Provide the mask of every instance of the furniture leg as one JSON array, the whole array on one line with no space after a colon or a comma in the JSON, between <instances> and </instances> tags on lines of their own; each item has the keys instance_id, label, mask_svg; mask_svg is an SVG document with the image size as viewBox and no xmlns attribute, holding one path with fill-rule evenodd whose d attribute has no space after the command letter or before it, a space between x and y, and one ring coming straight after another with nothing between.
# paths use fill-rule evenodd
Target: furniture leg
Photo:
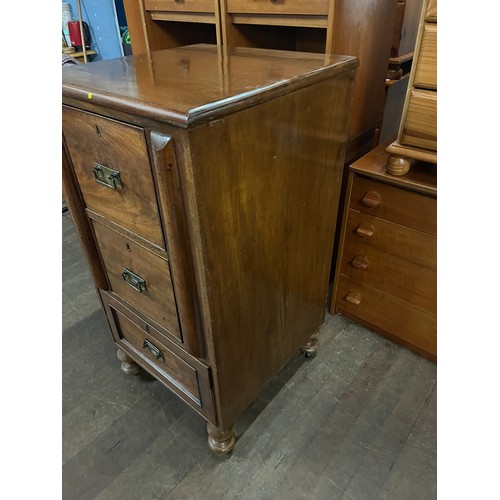
<instances>
[{"instance_id":1,"label":"furniture leg","mask_svg":"<svg viewBox=\"0 0 500 500\"><path fill-rule=\"evenodd\" d=\"M407 174L410 169L410 160L406 157L394 155L390 155L390 156L387 162L386 169L389 174L396 176L401 176Z\"/></svg>"},{"instance_id":2,"label":"furniture leg","mask_svg":"<svg viewBox=\"0 0 500 500\"><path fill-rule=\"evenodd\" d=\"M319 331L316 331L310 338L308 342L301 348L301 352L304 353L305 357L307 358L311 358L315 356L317 351L319 347L319 341L318 339Z\"/></svg>"},{"instance_id":3,"label":"furniture leg","mask_svg":"<svg viewBox=\"0 0 500 500\"><path fill-rule=\"evenodd\" d=\"M232 451L236 440L233 426L228 430L222 429L217 427L210 423L207 423L208 441L209 447L211 451L217 454L226 454Z\"/></svg>"},{"instance_id":4,"label":"furniture leg","mask_svg":"<svg viewBox=\"0 0 500 500\"><path fill-rule=\"evenodd\" d=\"M117 353L117 357L121 362L121 369L125 374L130 375L138 375L141 371L140 366L136 363L122 350L118 348Z\"/></svg>"}]
</instances>

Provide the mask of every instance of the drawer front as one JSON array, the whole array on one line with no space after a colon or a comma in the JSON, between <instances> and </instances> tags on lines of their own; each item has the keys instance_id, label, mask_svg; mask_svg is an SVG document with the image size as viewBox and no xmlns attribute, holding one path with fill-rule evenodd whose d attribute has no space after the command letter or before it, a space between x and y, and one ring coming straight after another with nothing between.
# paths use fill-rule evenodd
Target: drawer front
<instances>
[{"instance_id":1,"label":"drawer front","mask_svg":"<svg viewBox=\"0 0 500 500\"><path fill-rule=\"evenodd\" d=\"M346 226L345 241L358 240L385 253L399 257L415 264L437 270L436 240L434 236L365 214L350 209Z\"/></svg>"},{"instance_id":2,"label":"drawer front","mask_svg":"<svg viewBox=\"0 0 500 500\"><path fill-rule=\"evenodd\" d=\"M403 189L357 175L354 178L351 194L350 208L359 211L424 232L434 235L437 235L437 202L436 198Z\"/></svg>"},{"instance_id":3,"label":"drawer front","mask_svg":"<svg viewBox=\"0 0 500 500\"><path fill-rule=\"evenodd\" d=\"M425 14L424 18L426 22L437 22L437 0L426 0Z\"/></svg>"},{"instance_id":4,"label":"drawer front","mask_svg":"<svg viewBox=\"0 0 500 500\"><path fill-rule=\"evenodd\" d=\"M180 348L171 342L151 325L143 321L131 311L121 305L107 293L100 291L101 296L111 327L115 342L126 351L143 367L199 412L213 422L214 418L210 374L209 368L199 361L183 352Z\"/></svg>"},{"instance_id":5,"label":"drawer front","mask_svg":"<svg viewBox=\"0 0 500 500\"><path fill-rule=\"evenodd\" d=\"M63 132L86 207L164 249L165 247L144 131L140 128L63 106Z\"/></svg>"},{"instance_id":6,"label":"drawer front","mask_svg":"<svg viewBox=\"0 0 500 500\"><path fill-rule=\"evenodd\" d=\"M416 264L398 255L384 252L369 244L359 237L351 237L345 240L341 263L341 274L397 298L414 305L436 315L437 289L437 275L436 270L426 266Z\"/></svg>"},{"instance_id":7,"label":"drawer front","mask_svg":"<svg viewBox=\"0 0 500 500\"><path fill-rule=\"evenodd\" d=\"M436 316L403 301L370 287L355 282L341 275L337 292L337 307L339 311L373 329L383 334L387 334L395 340L399 340L434 359L436 358L437 346L437 323Z\"/></svg>"},{"instance_id":8,"label":"drawer front","mask_svg":"<svg viewBox=\"0 0 500 500\"><path fill-rule=\"evenodd\" d=\"M425 90L412 89L401 138L401 143L405 145L417 147L434 151L437 151L437 92Z\"/></svg>"},{"instance_id":9,"label":"drawer front","mask_svg":"<svg viewBox=\"0 0 500 500\"><path fill-rule=\"evenodd\" d=\"M112 291L156 322L179 340L182 341L181 331L178 318L175 298L170 273L168 261L156 255L150 251L97 222L93 222L93 226L110 285Z\"/></svg>"},{"instance_id":10,"label":"drawer front","mask_svg":"<svg viewBox=\"0 0 500 500\"><path fill-rule=\"evenodd\" d=\"M211 13L215 12L215 4L214 0L145 0L144 5L146 10L151 11L162 11L195 12L202 12Z\"/></svg>"},{"instance_id":11,"label":"drawer front","mask_svg":"<svg viewBox=\"0 0 500 500\"><path fill-rule=\"evenodd\" d=\"M414 81L414 86L437 90L437 25L426 23L424 26L424 30L419 53L418 58Z\"/></svg>"},{"instance_id":12,"label":"drawer front","mask_svg":"<svg viewBox=\"0 0 500 500\"><path fill-rule=\"evenodd\" d=\"M329 4L328 0L318 0L314 1L306 0L228 0L227 5L228 13L249 14L269 14L292 15L321 15L328 16Z\"/></svg>"}]
</instances>

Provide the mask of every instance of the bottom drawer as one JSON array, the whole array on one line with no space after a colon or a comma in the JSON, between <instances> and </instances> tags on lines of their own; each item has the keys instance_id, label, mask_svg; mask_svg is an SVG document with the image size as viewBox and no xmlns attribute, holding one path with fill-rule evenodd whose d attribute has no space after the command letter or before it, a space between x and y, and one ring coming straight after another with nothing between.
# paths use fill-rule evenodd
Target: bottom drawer
<instances>
[{"instance_id":1,"label":"bottom drawer","mask_svg":"<svg viewBox=\"0 0 500 500\"><path fill-rule=\"evenodd\" d=\"M142 367L165 385L211 422L215 424L210 377L210 370L206 365L186 353L152 326L144 321L106 292L100 291L101 298L103 302L115 342L124 350Z\"/></svg>"},{"instance_id":2,"label":"bottom drawer","mask_svg":"<svg viewBox=\"0 0 500 500\"><path fill-rule=\"evenodd\" d=\"M437 321L436 316L420 309L406 302L359 283L353 281L342 275L339 280L336 301L338 311L372 329L388 336L393 340L398 341L431 359L436 359L437 349Z\"/></svg>"}]
</instances>

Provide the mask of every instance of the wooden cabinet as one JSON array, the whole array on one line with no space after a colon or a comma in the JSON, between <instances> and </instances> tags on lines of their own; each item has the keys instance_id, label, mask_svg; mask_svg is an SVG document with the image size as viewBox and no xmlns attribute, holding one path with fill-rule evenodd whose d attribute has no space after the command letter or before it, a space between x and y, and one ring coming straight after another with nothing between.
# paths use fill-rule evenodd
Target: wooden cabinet
<instances>
[{"instance_id":1,"label":"wooden cabinet","mask_svg":"<svg viewBox=\"0 0 500 500\"><path fill-rule=\"evenodd\" d=\"M394 28L386 82L386 96L379 140L380 144L394 140L397 136L405 100L413 59L414 51L418 30L423 0L397 0L396 18Z\"/></svg>"},{"instance_id":2,"label":"wooden cabinet","mask_svg":"<svg viewBox=\"0 0 500 500\"><path fill-rule=\"evenodd\" d=\"M353 100L349 122L346 162L350 162L372 149L377 143L379 130L382 124L385 95L385 83L396 14L396 0L314 0L154 0L125 0L124 5L134 54L145 53L150 51L201 42L216 43L222 47L256 47L314 53L354 55L361 61L353 89Z\"/></svg>"},{"instance_id":3,"label":"wooden cabinet","mask_svg":"<svg viewBox=\"0 0 500 500\"><path fill-rule=\"evenodd\" d=\"M388 160L387 169L391 175L404 175L409 171L411 158L428 162L437 163L437 0L426 0L422 7L420 24L415 53L415 63L412 68L397 140L389 145L387 150L391 155Z\"/></svg>"},{"instance_id":4,"label":"wooden cabinet","mask_svg":"<svg viewBox=\"0 0 500 500\"><path fill-rule=\"evenodd\" d=\"M352 165L349 172L347 200L341 234L341 248L337 264L339 271L335 281L331 313L340 312L373 329L432 359L436 359L436 330L437 208L436 169L434 165L415 161L410 172L405 177L394 177L386 172L387 153L383 144Z\"/></svg>"},{"instance_id":5,"label":"wooden cabinet","mask_svg":"<svg viewBox=\"0 0 500 500\"><path fill-rule=\"evenodd\" d=\"M210 449L223 454L234 446L233 424L264 387L299 349L311 355L317 348L316 332L323 322L342 173L345 158L348 114L357 59L347 56L329 56L240 47L222 53L219 46L200 44L63 69L63 181L66 195L125 373L135 373L143 367L208 421ZM185 7L202 8L207 2L186 2ZM161 2L146 2L151 8Z\"/></svg>"}]
</instances>

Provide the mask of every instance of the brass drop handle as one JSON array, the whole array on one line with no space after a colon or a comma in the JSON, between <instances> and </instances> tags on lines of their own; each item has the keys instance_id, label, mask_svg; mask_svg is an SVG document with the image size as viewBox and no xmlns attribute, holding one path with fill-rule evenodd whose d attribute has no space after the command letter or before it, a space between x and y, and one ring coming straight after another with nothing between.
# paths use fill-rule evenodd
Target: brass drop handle
<instances>
[{"instance_id":1,"label":"brass drop handle","mask_svg":"<svg viewBox=\"0 0 500 500\"><path fill-rule=\"evenodd\" d=\"M361 203L366 206L371 208L375 208L376 207L381 203L382 199L380 194L376 191L367 191L361 200Z\"/></svg>"},{"instance_id":2,"label":"brass drop handle","mask_svg":"<svg viewBox=\"0 0 500 500\"><path fill-rule=\"evenodd\" d=\"M356 229L356 232L359 236L364 237L372 237L375 231L375 227L372 224L364 222L365 223L361 223Z\"/></svg>"},{"instance_id":3,"label":"brass drop handle","mask_svg":"<svg viewBox=\"0 0 500 500\"><path fill-rule=\"evenodd\" d=\"M96 163L95 167L92 169L96 182L109 188L114 190L119 189L124 189L121 181L120 172L104 165L98 164Z\"/></svg>"},{"instance_id":4,"label":"brass drop handle","mask_svg":"<svg viewBox=\"0 0 500 500\"><path fill-rule=\"evenodd\" d=\"M357 306L361 303L361 296L359 293L351 291L352 292L349 292L345 298L345 300L354 305Z\"/></svg>"},{"instance_id":5,"label":"brass drop handle","mask_svg":"<svg viewBox=\"0 0 500 500\"><path fill-rule=\"evenodd\" d=\"M351 262L352 266L357 269L364 270L368 267L368 259L364 256L358 255L354 257L354 258Z\"/></svg>"},{"instance_id":6,"label":"brass drop handle","mask_svg":"<svg viewBox=\"0 0 500 500\"><path fill-rule=\"evenodd\" d=\"M147 287L146 282L143 278L137 275L125 267L121 274L124 281L138 292L143 293L147 291Z\"/></svg>"},{"instance_id":7,"label":"brass drop handle","mask_svg":"<svg viewBox=\"0 0 500 500\"><path fill-rule=\"evenodd\" d=\"M143 347L144 349L148 349L151 353L157 360L162 359L164 362L165 360L164 356L161 350L148 340L146 338L143 343Z\"/></svg>"}]
</instances>

